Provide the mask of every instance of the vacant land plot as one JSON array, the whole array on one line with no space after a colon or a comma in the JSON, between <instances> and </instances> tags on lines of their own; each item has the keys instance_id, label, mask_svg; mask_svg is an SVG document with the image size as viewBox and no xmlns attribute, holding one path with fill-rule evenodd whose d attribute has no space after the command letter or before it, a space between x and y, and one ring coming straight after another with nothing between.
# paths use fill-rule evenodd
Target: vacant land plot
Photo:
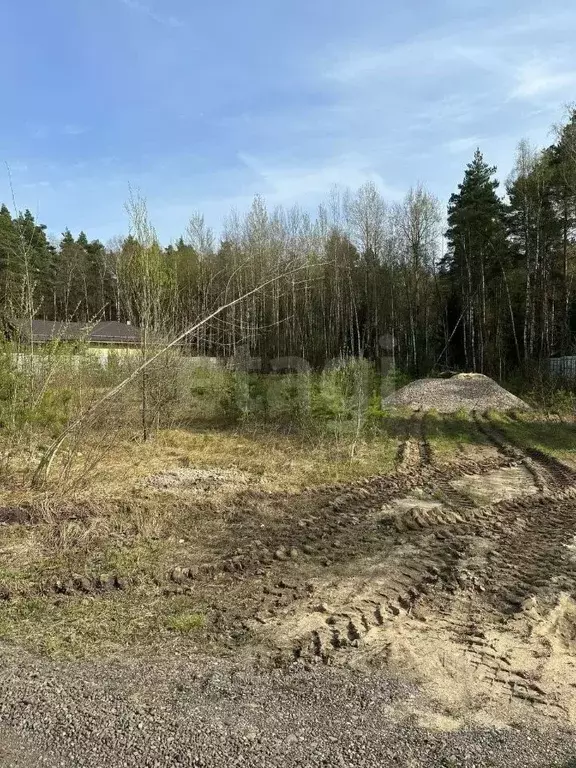
<instances>
[{"instance_id":1,"label":"vacant land plot","mask_svg":"<svg viewBox=\"0 0 576 768\"><path fill-rule=\"evenodd\" d=\"M491 753L499 751L491 735L524 725L549 734L534 753L543 762L506 763L538 766L569 758L576 707L576 426L530 413L508 417L487 413L439 415L418 413L391 417L381 435L354 445L268 434L164 432L152 446L120 443L86 488L51 499L16 488L5 490L0 509L0 634L8 660L17 648L48 656L91 679L106 658L150 660L171 665L167 677L190 674L191 657L228 658L222 665L249 665L252 690L264 669L285 670L333 685L341 667L387 684L386 722L452 733L465 726L489 735ZM460 755L464 765L466 749L456 738L437 754L438 760ZM5 716L13 724L20 710L6 693ZM413 745L392 764L409 765L417 747ZM37 672L40 661L31 655L26 667ZM146 726L146 701L140 721Z\"/></svg>"}]
</instances>

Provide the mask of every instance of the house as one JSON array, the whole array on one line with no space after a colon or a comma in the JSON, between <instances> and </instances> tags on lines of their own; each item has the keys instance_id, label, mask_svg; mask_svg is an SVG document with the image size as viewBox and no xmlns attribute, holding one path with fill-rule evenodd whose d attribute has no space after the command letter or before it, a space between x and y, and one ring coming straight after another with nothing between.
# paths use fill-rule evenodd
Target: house
<instances>
[{"instance_id":1,"label":"house","mask_svg":"<svg viewBox=\"0 0 576 768\"><path fill-rule=\"evenodd\" d=\"M12 323L12 336L24 343L45 344L53 341L72 342L86 342L93 346L101 346L107 349L139 347L141 342L140 329L133 326L129 323L123 323L115 321L103 321L95 323L89 323L54 321L32 319L34 320L17 320Z\"/></svg>"},{"instance_id":2,"label":"house","mask_svg":"<svg viewBox=\"0 0 576 768\"><path fill-rule=\"evenodd\" d=\"M66 344L83 343L87 344L87 351L99 358L102 365L106 365L111 351L121 354L133 354L141 351L141 330L128 323L123 323L115 321L102 321L94 323L69 322L32 319L31 321L18 319L10 322L8 335L11 339L18 342L24 347L40 348L52 342L56 342Z\"/></svg>"}]
</instances>

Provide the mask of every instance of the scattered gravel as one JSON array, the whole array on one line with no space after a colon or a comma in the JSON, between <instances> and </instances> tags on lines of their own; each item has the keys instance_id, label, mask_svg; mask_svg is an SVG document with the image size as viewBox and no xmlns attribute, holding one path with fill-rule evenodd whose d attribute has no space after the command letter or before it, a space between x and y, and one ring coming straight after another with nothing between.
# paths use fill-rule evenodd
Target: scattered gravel
<instances>
[{"instance_id":1,"label":"scattered gravel","mask_svg":"<svg viewBox=\"0 0 576 768\"><path fill-rule=\"evenodd\" d=\"M300 665L288 670L265 670L212 659L98 663L56 663L20 655L3 658L0 676L0 765L4 768L58 767L107 768L198 766L236 766L268 768L305 766L426 768L432 766L551 768L576 766L576 734L556 729L541 732L521 725L505 729L467 729L450 732L428 730L397 716L399 711L418 711L421 696L413 686L378 675L314 664L307 669Z\"/></svg>"},{"instance_id":2,"label":"scattered gravel","mask_svg":"<svg viewBox=\"0 0 576 768\"><path fill-rule=\"evenodd\" d=\"M479 374L459 374L447 379L421 379L413 382L393 393L382 400L382 407L409 407L418 410L427 410L434 409L442 413L452 413L462 409L468 411L476 410L483 411L489 410L504 411L515 409L529 410L530 406L486 376Z\"/></svg>"},{"instance_id":3,"label":"scattered gravel","mask_svg":"<svg viewBox=\"0 0 576 768\"><path fill-rule=\"evenodd\" d=\"M187 468L178 468L145 478L142 483L147 486L159 489L193 488L204 489L221 486L226 483L246 483L246 476L242 473L234 470Z\"/></svg>"}]
</instances>

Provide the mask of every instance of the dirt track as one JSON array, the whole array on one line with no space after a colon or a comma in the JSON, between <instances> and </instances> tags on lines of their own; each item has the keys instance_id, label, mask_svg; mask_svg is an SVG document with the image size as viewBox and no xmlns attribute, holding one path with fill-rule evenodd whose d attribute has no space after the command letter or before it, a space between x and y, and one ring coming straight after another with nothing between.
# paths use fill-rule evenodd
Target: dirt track
<instances>
[{"instance_id":1,"label":"dirt track","mask_svg":"<svg viewBox=\"0 0 576 768\"><path fill-rule=\"evenodd\" d=\"M398 471L394 476L375 478L352 486L322 489L290 497L243 498L230 518L229 535L236 548L223 565L234 577L227 589L234 605L221 612L219 627L277 654L277 660L386 666L421 682L444 711L471 723L543 717L576 723L576 547L576 475L571 469L539 451L511 443L494 425L478 417L478 424L499 454L473 461L467 458L447 466L436 464L421 420L400 451ZM513 472L523 491L517 496L483 506L465 486L499 472ZM273 524L268 523L266 507L274 509Z\"/></svg>"}]
</instances>

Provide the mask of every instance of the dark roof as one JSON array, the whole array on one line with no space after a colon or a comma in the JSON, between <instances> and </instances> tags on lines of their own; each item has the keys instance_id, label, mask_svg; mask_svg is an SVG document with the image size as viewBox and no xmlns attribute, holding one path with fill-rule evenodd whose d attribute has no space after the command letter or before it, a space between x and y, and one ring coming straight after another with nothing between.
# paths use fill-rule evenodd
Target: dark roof
<instances>
[{"instance_id":1,"label":"dark roof","mask_svg":"<svg viewBox=\"0 0 576 768\"><path fill-rule=\"evenodd\" d=\"M53 321L33 319L30 326L30 320L15 320L13 326L19 333L22 339L37 342L47 342L53 340L81 340L93 343L112 344L126 344L139 345L141 338L139 328L115 321L106 321L93 324L88 323ZM32 333L32 339L30 339L30 329Z\"/></svg>"}]
</instances>

